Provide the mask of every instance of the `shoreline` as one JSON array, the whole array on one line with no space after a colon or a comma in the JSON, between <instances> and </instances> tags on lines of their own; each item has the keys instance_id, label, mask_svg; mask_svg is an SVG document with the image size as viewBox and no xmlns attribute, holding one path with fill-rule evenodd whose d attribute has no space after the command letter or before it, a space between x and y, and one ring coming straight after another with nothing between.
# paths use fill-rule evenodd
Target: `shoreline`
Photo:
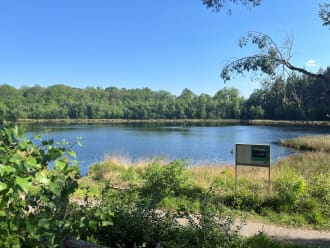
<instances>
[{"instance_id":1,"label":"shoreline","mask_svg":"<svg viewBox=\"0 0 330 248\"><path fill-rule=\"evenodd\" d=\"M150 119L146 120L124 119L20 119L15 123L24 124L37 124L41 123L56 124L137 124L141 123L150 124L204 124L235 125L277 125L300 126L321 126L330 127L330 121L300 121L278 120L251 120L229 119Z\"/></svg>"}]
</instances>

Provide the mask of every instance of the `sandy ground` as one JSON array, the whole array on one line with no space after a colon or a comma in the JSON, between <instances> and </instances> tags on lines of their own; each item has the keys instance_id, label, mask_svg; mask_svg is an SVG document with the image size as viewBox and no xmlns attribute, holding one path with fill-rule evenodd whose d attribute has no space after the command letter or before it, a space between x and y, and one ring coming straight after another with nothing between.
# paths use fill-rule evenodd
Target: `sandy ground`
<instances>
[{"instance_id":1,"label":"sandy ground","mask_svg":"<svg viewBox=\"0 0 330 248\"><path fill-rule=\"evenodd\" d=\"M313 247L325 247L330 248L330 231L322 231L293 228L282 227L274 225L265 224L257 222L251 221L247 221L247 222L240 231L241 235L247 237L251 236L260 232L262 232L273 238L285 241L289 243L301 244Z\"/></svg>"}]
</instances>

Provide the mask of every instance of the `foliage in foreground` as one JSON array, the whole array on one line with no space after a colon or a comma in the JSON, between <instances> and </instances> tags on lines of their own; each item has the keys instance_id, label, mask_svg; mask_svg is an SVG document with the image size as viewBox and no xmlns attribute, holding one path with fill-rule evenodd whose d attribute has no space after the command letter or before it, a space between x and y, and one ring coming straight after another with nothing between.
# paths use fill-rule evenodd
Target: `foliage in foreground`
<instances>
[{"instance_id":1,"label":"foliage in foreground","mask_svg":"<svg viewBox=\"0 0 330 248\"><path fill-rule=\"evenodd\" d=\"M45 247L51 244L59 244L64 237L73 232L72 227L72 223L68 215L70 195L74 192L77 187L77 179L79 175L79 168L71 164L66 153L67 144L54 144L53 140L45 141L39 141L40 145L35 145L31 140L23 139L21 130L17 128L13 129L9 128L4 128L0 130L0 240L0 247L34 247L41 246ZM74 156L74 152L68 150L68 153ZM53 169L48 168L52 164Z\"/></svg>"},{"instance_id":2,"label":"foliage in foreground","mask_svg":"<svg viewBox=\"0 0 330 248\"><path fill-rule=\"evenodd\" d=\"M159 246L164 247L257 247L299 247L292 245L286 245L262 235L258 235L245 240L237 234L241 227L235 223L233 215L224 212L223 206L216 193L211 189L197 189L190 180L191 175L187 169L185 163L179 161L175 161L168 164L162 165L157 162L151 163L140 172L141 182L139 186L134 186L129 189L120 190L112 185L107 184L108 180L102 179L107 186L99 195L101 205L109 207L113 211L112 224L98 229L92 236L86 236L91 240L114 247L155 247ZM179 198L184 195L191 200L198 201L198 213L192 213L187 206L179 206L175 209L164 209L164 198ZM111 167L116 168L113 163L108 161L107 166ZM99 176L99 172L92 169L92 171ZM122 168L122 173L129 168Z\"/></svg>"}]
</instances>

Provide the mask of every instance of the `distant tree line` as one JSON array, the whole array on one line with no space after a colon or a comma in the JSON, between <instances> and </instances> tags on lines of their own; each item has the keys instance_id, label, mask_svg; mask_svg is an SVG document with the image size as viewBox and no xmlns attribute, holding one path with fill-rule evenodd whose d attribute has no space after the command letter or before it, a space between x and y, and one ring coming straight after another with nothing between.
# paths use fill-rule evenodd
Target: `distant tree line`
<instances>
[{"instance_id":1,"label":"distant tree line","mask_svg":"<svg viewBox=\"0 0 330 248\"><path fill-rule=\"evenodd\" d=\"M55 85L47 87L37 86L29 87L25 86L18 89L5 84L0 86L0 120L7 120L14 121L18 119L143 119L268 119L299 120L330 120L330 80L326 81L316 78L309 78L305 76L292 75L285 80L280 78L270 84L264 83L262 88L254 91L248 99L244 99L236 88L225 88L220 90L213 96L206 94L195 95L190 89L184 89L180 95L176 96L165 90L153 91L149 88L137 89L130 89L110 87L104 89L99 87L75 88L63 85ZM330 67L322 73L330 79Z\"/></svg>"}]
</instances>

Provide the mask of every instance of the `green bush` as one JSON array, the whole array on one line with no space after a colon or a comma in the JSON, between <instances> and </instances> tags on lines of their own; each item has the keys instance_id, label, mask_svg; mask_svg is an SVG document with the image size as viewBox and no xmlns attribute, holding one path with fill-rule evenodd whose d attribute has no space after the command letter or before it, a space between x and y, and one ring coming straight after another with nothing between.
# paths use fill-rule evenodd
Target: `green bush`
<instances>
[{"instance_id":1,"label":"green bush","mask_svg":"<svg viewBox=\"0 0 330 248\"><path fill-rule=\"evenodd\" d=\"M0 247L40 247L59 246L63 238L73 233L72 227L74 220L70 219L67 214L70 208L69 201L70 195L74 192L77 187L77 180L79 176L79 168L71 163L67 156L75 156L68 143L56 143L52 140L46 141L37 141L38 145L34 144L33 140L24 138L21 128L1 128L0 133L0 243ZM53 169L49 169L50 165Z\"/></svg>"},{"instance_id":2,"label":"green bush","mask_svg":"<svg viewBox=\"0 0 330 248\"><path fill-rule=\"evenodd\" d=\"M306 195L306 182L304 178L295 173L289 171L280 177L276 178L273 184L275 192L279 200L279 206L278 206L281 211L288 212L296 210L299 205L299 203Z\"/></svg>"},{"instance_id":3,"label":"green bush","mask_svg":"<svg viewBox=\"0 0 330 248\"><path fill-rule=\"evenodd\" d=\"M145 181L145 185L143 191L150 194L157 194L160 198L169 195L176 195L183 191L186 188L190 186L188 172L186 168L187 165L181 161L174 161L166 165L163 165L157 162L153 163L146 168L143 178Z\"/></svg>"},{"instance_id":4,"label":"green bush","mask_svg":"<svg viewBox=\"0 0 330 248\"><path fill-rule=\"evenodd\" d=\"M235 194L230 194L223 196L223 201L225 205L231 208L248 211L254 211L258 213L260 213L262 206L263 202L263 198L259 195L252 192L244 191L239 191Z\"/></svg>"},{"instance_id":5,"label":"green bush","mask_svg":"<svg viewBox=\"0 0 330 248\"><path fill-rule=\"evenodd\" d=\"M204 193L201 198L199 203L200 207L200 214L196 215L192 215L187 212L181 211L180 212L164 210L161 211L154 208L152 200L142 197L137 189L133 189L123 192L109 191L105 192L106 196L103 205L107 205L113 211L112 225L98 227L97 232L93 233L95 239L98 243L114 247L157 247L157 245L170 248L191 247L203 247L207 248L220 247L239 247L243 242L234 226L234 218L230 216L223 216L220 207L214 204L212 193ZM184 224L180 223L179 218L183 218L189 221Z\"/></svg>"},{"instance_id":6,"label":"green bush","mask_svg":"<svg viewBox=\"0 0 330 248\"><path fill-rule=\"evenodd\" d=\"M318 201L322 207L320 207L324 210L323 213L330 217L330 211L325 211L329 209L330 209L330 173L326 174L321 174L312 178L309 188L310 195Z\"/></svg>"}]
</instances>

